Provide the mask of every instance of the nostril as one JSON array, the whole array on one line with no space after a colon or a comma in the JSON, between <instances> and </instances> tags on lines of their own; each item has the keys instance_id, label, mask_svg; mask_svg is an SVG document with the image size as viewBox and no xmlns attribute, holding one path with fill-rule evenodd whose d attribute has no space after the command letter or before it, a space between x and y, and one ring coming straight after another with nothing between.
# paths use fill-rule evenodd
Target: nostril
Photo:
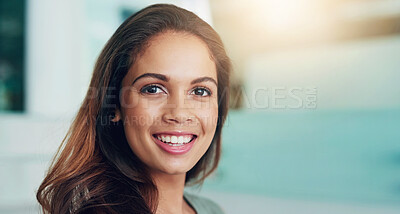
<instances>
[{"instance_id":1,"label":"nostril","mask_svg":"<svg viewBox=\"0 0 400 214\"><path fill-rule=\"evenodd\" d=\"M194 121L194 117L192 116L186 117L188 116L175 116L170 114L168 115L164 115L163 118L165 121L179 123L193 122Z\"/></svg>"}]
</instances>

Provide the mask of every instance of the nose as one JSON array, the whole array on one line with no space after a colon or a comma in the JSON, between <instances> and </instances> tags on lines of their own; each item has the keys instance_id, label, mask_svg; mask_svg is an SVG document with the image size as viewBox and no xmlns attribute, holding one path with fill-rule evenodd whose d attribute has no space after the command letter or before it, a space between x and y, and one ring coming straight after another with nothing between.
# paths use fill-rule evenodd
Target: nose
<instances>
[{"instance_id":1,"label":"nose","mask_svg":"<svg viewBox=\"0 0 400 214\"><path fill-rule=\"evenodd\" d=\"M192 107L190 105L188 100L186 100L184 94L176 94L178 95L171 96L168 98L168 102L165 104L164 108L164 112L162 117L163 121L168 122L166 123L184 124L182 125L187 124L192 122L195 120L195 116L194 116Z\"/></svg>"}]
</instances>

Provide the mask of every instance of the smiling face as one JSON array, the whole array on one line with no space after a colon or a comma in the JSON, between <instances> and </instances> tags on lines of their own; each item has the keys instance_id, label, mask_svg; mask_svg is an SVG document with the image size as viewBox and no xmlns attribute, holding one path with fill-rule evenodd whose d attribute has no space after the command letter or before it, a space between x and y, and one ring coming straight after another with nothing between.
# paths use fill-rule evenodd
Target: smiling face
<instances>
[{"instance_id":1,"label":"smiling face","mask_svg":"<svg viewBox=\"0 0 400 214\"><path fill-rule=\"evenodd\" d=\"M197 37L187 33L171 32L166 32L151 38L144 53L138 55L134 63L123 80L120 100L121 108L115 115L123 121L126 138L133 152L152 170L169 174L179 174L186 173L195 165L208 149L215 134L218 116L217 76L215 64L210 55L208 48L204 42Z\"/></svg>"}]
</instances>

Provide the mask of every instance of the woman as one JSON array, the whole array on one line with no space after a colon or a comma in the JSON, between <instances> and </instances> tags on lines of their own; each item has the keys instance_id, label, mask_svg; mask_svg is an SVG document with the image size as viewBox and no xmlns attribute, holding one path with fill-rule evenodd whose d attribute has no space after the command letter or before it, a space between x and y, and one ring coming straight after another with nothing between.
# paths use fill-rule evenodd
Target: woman
<instances>
[{"instance_id":1,"label":"woman","mask_svg":"<svg viewBox=\"0 0 400 214\"><path fill-rule=\"evenodd\" d=\"M228 108L229 77L231 66L219 36L209 25L192 13L176 6L164 4L157 4L145 8L128 18L117 30L103 49L97 61L87 95L47 175L36 193L44 213L221 213L219 206L207 199L184 193L184 185L201 184L208 175L216 169L219 160L221 147L221 132Z\"/></svg>"}]
</instances>

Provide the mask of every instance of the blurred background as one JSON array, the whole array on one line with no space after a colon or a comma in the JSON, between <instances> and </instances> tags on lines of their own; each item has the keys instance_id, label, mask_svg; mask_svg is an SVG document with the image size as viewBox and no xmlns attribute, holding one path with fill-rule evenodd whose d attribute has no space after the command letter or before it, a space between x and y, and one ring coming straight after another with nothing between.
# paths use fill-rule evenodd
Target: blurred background
<instances>
[{"instance_id":1,"label":"blurred background","mask_svg":"<svg viewBox=\"0 0 400 214\"><path fill-rule=\"evenodd\" d=\"M299 214L342 213L383 214L400 213L400 0L173 0L169 1L109 0L0 0L0 213L38 213L35 192L44 176L50 160L61 142L87 90L94 63L103 46L124 19L147 5L160 2L172 3L193 11L213 26L221 36L234 65L231 90L231 110L224 129L223 154L219 169L205 183L201 189L191 187L187 190L214 199L228 213L254 213Z\"/></svg>"}]
</instances>

